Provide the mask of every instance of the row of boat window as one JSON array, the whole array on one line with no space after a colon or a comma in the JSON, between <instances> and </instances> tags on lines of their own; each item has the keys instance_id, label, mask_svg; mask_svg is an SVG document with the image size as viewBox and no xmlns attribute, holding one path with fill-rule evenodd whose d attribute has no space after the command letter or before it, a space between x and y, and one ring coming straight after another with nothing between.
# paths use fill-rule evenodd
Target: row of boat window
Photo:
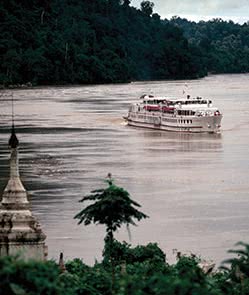
<instances>
[{"instance_id":1,"label":"row of boat window","mask_svg":"<svg viewBox=\"0 0 249 295\"><path fill-rule=\"evenodd\" d=\"M192 104L207 104L207 103L211 104L213 102L210 100L201 100L197 99L199 100L194 100L178 101L175 103L184 105Z\"/></svg>"},{"instance_id":2,"label":"row of boat window","mask_svg":"<svg viewBox=\"0 0 249 295\"><path fill-rule=\"evenodd\" d=\"M184 123L185 125L185 123L190 124L192 124L192 120L184 120L180 119L182 120L178 120L178 123L182 123L180 124Z\"/></svg>"},{"instance_id":3,"label":"row of boat window","mask_svg":"<svg viewBox=\"0 0 249 295\"><path fill-rule=\"evenodd\" d=\"M169 106L171 106L179 104L183 105L194 104L210 104L213 102L210 100L204 100L198 97L197 99L193 100L185 100L175 101L157 100L158 99L150 100L145 100L142 102L146 105L147 104L151 105L152 104L158 105L161 104L165 104Z\"/></svg>"},{"instance_id":4,"label":"row of boat window","mask_svg":"<svg viewBox=\"0 0 249 295\"><path fill-rule=\"evenodd\" d=\"M185 116L193 116L197 113L195 111L189 110L178 110L178 115ZM162 112L170 114L174 114L174 110L165 110ZM150 112L152 112L152 110L147 110ZM153 112L156 112L156 110L153 110Z\"/></svg>"},{"instance_id":5,"label":"row of boat window","mask_svg":"<svg viewBox=\"0 0 249 295\"><path fill-rule=\"evenodd\" d=\"M197 113L195 111L189 110L178 110L178 115L185 116L193 116ZM172 114L175 112L173 111L168 111L164 113L168 113ZM138 115L141 116L143 117L143 115ZM154 110L153 112L155 112Z\"/></svg>"},{"instance_id":6,"label":"row of boat window","mask_svg":"<svg viewBox=\"0 0 249 295\"><path fill-rule=\"evenodd\" d=\"M162 121L170 122L175 123L178 121L178 123L185 124L192 124L192 120L190 119L180 119L178 120L174 118L162 118ZM149 119L154 120L154 117L150 117L142 115L138 115L138 118L141 119L147 119L145 118ZM135 115L134 117L136 117Z\"/></svg>"},{"instance_id":7,"label":"row of boat window","mask_svg":"<svg viewBox=\"0 0 249 295\"><path fill-rule=\"evenodd\" d=\"M191 110L178 110L178 115L189 116L194 116L195 114L195 112Z\"/></svg>"},{"instance_id":8,"label":"row of boat window","mask_svg":"<svg viewBox=\"0 0 249 295\"><path fill-rule=\"evenodd\" d=\"M193 123L191 119L179 119L179 120L172 118L162 118L162 121L166 122L170 122L174 123L178 122L180 124L191 124ZM154 119L154 117L150 117L142 115L138 115L138 118L141 119L146 119L146 118L153 122L154 122L155 117ZM132 116L135 117L137 116Z\"/></svg>"},{"instance_id":9,"label":"row of boat window","mask_svg":"<svg viewBox=\"0 0 249 295\"><path fill-rule=\"evenodd\" d=\"M195 112L191 110L178 110L178 115L187 116L194 116L196 112ZM163 113L172 114L174 114L174 110L163 110ZM156 112L160 110L158 110L148 110L148 112Z\"/></svg>"}]
</instances>

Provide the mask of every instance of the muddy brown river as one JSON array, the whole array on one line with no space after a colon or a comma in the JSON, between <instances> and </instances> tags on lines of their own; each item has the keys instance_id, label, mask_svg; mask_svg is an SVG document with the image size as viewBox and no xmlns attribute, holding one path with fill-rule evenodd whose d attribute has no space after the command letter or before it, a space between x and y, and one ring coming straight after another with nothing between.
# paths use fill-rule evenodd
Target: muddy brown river
<instances>
[{"instance_id":1,"label":"muddy brown river","mask_svg":"<svg viewBox=\"0 0 249 295\"><path fill-rule=\"evenodd\" d=\"M116 183L129 191L133 199L139 202L142 206L141 210L151 217L140 222L137 227L131 226L131 238L125 226L114 235L120 242L124 240L133 245L157 242L166 254L170 262L174 261L173 248L188 254L192 252L208 260L213 260L218 264L228 256L227 250L233 248L235 243L239 241L249 242L249 83L249 74L240 75L217 75L198 80L176 81L144 82L126 84L62 87L46 87L8 91L2 91L0 98L0 193L8 180L8 161L9 153L7 144L10 132L11 120L11 93L14 97L16 130L20 143L20 171L23 182L30 195L33 213L39 220L47 237L50 258L58 259L59 252L63 251L66 259L78 257L88 264L101 259L105 230L103 226L92 225L88 226L78 225L73 218L83 205L77 201L93 189L105 186L104 179L108 172L112 173ZM184 134L127 127L122 118L127 112L129 105L145 93L161 96L166 95L181 97L184 92L194 96L200 96L212 99L223 113L222 129L220 134Z\"/></svg>"}]
</instances>

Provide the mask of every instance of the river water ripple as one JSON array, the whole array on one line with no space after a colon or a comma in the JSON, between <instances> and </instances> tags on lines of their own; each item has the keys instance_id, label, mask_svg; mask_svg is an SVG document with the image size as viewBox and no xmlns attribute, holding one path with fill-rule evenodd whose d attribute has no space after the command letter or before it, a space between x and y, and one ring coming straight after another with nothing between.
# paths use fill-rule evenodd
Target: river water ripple
<instances>
[{"instance_id":1,"label":"river water ripple","mask_svg":"<svg viewBox=\"0 0 249 295\"><path fill-rule=\"evenodd\" d=\"M25 187L29 190L34 215L38 218L46 234L50 258L58 258L59 252L63 251L67 260L78 256L90 265L101 258L105 229L101 226L78 226L73 217L83 205L77 201L93 189L105 186L103 180L108 172L112 173L117 184L128 190L133 198L142 205L142 211L151 217L139 223L137 227L131 227L131 240L125 227L115 235L121 241L125 240L133 245L157 242L165 252L170 261L173 261L173 248L188 254L192 252L219 263L224 259L229 257L226 251L239 241L249 242L249 179L248 175L249 167L248 147L249 143L249 75L217 75L198 80L178 81L143 82L126 84L64 87L49 87L2 91L0 98L0 193L8 180L8 162L9 152L7 146L11 121L11 92L15 101L15 117L17 133L20 143L20 171ZM128 106L144 93L159 95L182 96L183 89L190 94L213 99L224 115L221 134L183 134L140 129L126 126L122 118L127 112Z\"/></svg>"}]
</instances>

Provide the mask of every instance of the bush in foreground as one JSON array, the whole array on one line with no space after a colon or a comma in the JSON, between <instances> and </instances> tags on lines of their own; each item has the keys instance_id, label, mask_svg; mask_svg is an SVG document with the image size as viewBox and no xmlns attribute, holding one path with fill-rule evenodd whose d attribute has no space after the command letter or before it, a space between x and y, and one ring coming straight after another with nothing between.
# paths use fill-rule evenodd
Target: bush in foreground
<instances>
[{"instance_id":1,"label":"bush in foreground","mask_svg":"<svg viewBox=\"0 0 249 295\"><path fill-rule=\"evenodd\" d=\"M42 262L32 261L25 262L15 257L4 257L0 258L0 295L24 294L27 295L50 294L60 295L64 294L71 295L107 295L111 294L124 295L140 295L142 294L161 295L249 295L249 245L244 243L240 243L243 249L230 251L237 254L236 258L225 262L230 265L221 269L213 273L205 273L200 266L200 259L193 255L189 256L181 255L175 264L170 265L166 262L164 253L160 249L157 244L149 244L146 246L139 246L132 248L128 243L121 243L115 240L113 254L115 258L115 284L112 289L112 271L104 250L103 261L92 266L85 265L81 259L75 259L66 263L66 271L62 273L57 264L53 261Z\"/></svg>"}]
</instances>

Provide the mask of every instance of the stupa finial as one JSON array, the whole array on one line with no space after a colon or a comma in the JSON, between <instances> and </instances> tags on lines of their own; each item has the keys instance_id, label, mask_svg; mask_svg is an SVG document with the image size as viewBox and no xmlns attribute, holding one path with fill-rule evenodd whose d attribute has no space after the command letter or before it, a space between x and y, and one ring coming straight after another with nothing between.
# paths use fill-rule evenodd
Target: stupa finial
<instances>
[{"instance_id":1,"label":"stupa finial","mask_svg":"<svg viewBox=\"0 0 249 295\"><path fill-rule=\"evenodd\" d=\"M9 147L12 148L17 148L19 144L18 138L17 137L15 133L14 115L14 101L13 94L11 95L12 97L12 122L11 135L9 141Z\"/></svg>"}]
</instances>

